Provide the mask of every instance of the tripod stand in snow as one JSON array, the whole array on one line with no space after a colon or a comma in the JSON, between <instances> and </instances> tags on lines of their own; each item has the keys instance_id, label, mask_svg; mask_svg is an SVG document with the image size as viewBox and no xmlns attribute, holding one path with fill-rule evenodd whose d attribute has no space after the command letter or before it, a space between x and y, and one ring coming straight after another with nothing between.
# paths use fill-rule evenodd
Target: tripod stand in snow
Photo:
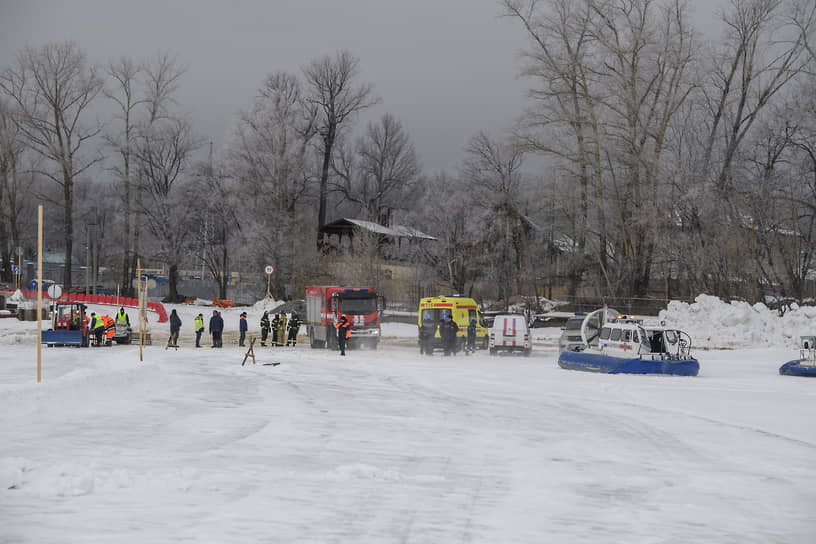
<instances>
[{"instance_id":1,"label":"tripod stand in snow","mask_svg":"<svg viewBox=\"0 0 816 544\"><path fill-rule=\"evenodd\" d=\"M250 342L248 351L246 353L242 362L243 367L247 360L247 358L251 357L253 362L253 366L256 363L253 346L254 346L255 338L254 336L250 338Z\"/></svg>"}]
</instances>

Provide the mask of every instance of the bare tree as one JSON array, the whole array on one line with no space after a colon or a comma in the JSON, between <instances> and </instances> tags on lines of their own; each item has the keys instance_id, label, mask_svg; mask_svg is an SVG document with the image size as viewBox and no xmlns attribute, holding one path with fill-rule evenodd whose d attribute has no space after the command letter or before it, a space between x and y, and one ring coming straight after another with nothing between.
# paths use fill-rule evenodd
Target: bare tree
<instances>
[{"instance_id":1,"label":"bare tree","mask_svg":"<svg viewBox=\"0 0 816 544\"><path fill-rule=\"evenodd\" d=\"M363 210L367 220L377 222L388 226L395 210L411 209L414 202L414 189L421 173L420 162L409 136L398 119L389 114L385 114L378 123L369 123L366 134L357 142L356 153L340 153L332 162L333 169L340 181L333 186L345 199L356 204Z\"/></svg>"},{"instance_id":2,"label":"bare tree","mask_svg":"<svg viewBox=\"0 0 816 544\"><path fill-rule=\"evenodd\" d=\"M716 188L722 197L731 185L733 161L741 144L763 110L778 93L804 70L811 61L806 48L806 37L813 27L800 27L786 16L786 3L782 0L731 0L731 8L722 15L728 32L724 50L715 60L711 80L705 89L710 123L707 128L707 141L701 167L702 173L713 172ZM722 150L716 166L712 164L714 150ZM812 16L806 23L814 24Z\"/></svg>"},{"instance_id":3,"label":"bare tree","mask_svg":"<svg viewBox=\"0 0 816 544\"><path fill-rule=\"evenodd\" d=\"M120 279L124 296L133 296L132 280L134 273L132 269L134 249L133 241L131 237L133 227L132 166L132 157L138 125L138 107L145 103L145 99L139 96L139 79L142 69L134 60L123 57L116 61L111 61L107 68L108 75L114 82L113 88L104 91L106 97L115 103L117 108L114 120L122 125L117 132L111 132L106 135L106 140L117 156L120 162L112 168L122 187L121 201L124 213L122 228L122 266Z\"/></svg>"},{"instance_id":4,"label":"bare tree","mask_svg":"<svg viewBox=\"0 0 816 544\"><path fill-rule=\"evenodd\" d=\"M21 137L20 129L13 120L9 104L4 100L0 98L0 255L3 261L2 277L4 281L11 281L12 277L11 262L12 248L21 247L20 224L23 197L29 185L23 182L20 166L21 157L24 150L24 143Z\"/></svg>"},{"instance_id":5,"label":"bare tree","mask_svg":"<svg viewBox=\"0 0 816 544\"><path fill-rule=\"evenodd\" d=\"M574 253L579 255L571 263L572 293L586 268L585 248L592 244L606 293L642 294L648 288L655 248L664 153L672 120L695 87L688 71L695 58L695 45L680 1L626 0L615 2L600 0L565 1L503 0L506 13L522 22L531 44L525 56L524 74L533 78L537 85L530 93L535 106L526 112L517 135L523 148L545 154L562 166L562 184L578 182L577 199L564 211L569 220Z\"/></svg>"},{"instance_id":6,"label":"bare tree","mask_svg":"<svg viewBox=\"0 0 816 544\"><path fill-rule=\"evenodd\" d=\"M528 217L522 211L520 200L523 180L522 169L524 152L512 144L498 142L482 132L472 138L466 149L467 156L463 165L461 177L466 184L476 206L484 208L491 219L484 225L487 247L495 250L490 268L496 272L492 278L496 283L499 295L508 306L510 296L520 292L523 272L522 260L528 248L532 227Z\"/></svg>"},{"instance_id":7,"label":"bare tree","mask_svg":"<svg viewBox=\"0 0 816 544\"><path fill-rule=\"evenodd\" d=\"M277 72L270 75L259 89L258 96L249 109L241 115L235 137L228 151L229 177L233 179L234 189L241 198L245 213L241 213L243 230L248 243L255 250L248 256L259 269L263 264L274 263L277 271L273 277L273 290L276 296L285 296L285 282L302 270L297 261L307 253L299 250L292 240L292 232L304 232L305 227L299 219L313 195L310 190L314 184L316 167L311 145L316 133L316 109L304 100L300 83L295 75L284 72Z\"/></svg>"},{"instance_id":8,"label":"bare tree","mask_svg":"<svg viewBox=\"0 0 816 544\"><path fill-rule=\"evenodd\" d=\"M15 106L15 119L29 146L54 166L53 170L44 168L38 172L62 188L63 196L65 263L63 283L66 290L72 288L73 216L73 191L77 178L100 160L99 156L84 158L80 153L81 146L100 132L100 127L94 124L87 127L82 123L83 115L102 88L103 82L97 75L95 68L88 65L85 55L74 41L56 44L48 44L38 49L26 48L18 56L14 66L4 71L0 79L0 89L14 100Z\"/></svg>"},{"instance_id":9,"label":"bare tree","mask_svg":"<svg viewBox=\"0 0 816 544\"><path fill-rule=\"evenodd\" d=\"M197 167L196 184L199 189L190 197L190 205L197 209L197 216L204 221L200 244L194 244L197 249L197 255L218 285L220 299L226 299L234 253L240 250L241 244L234 244L242 233L243 217L241 213L240 193L236 189L236 179L227 175L225 169L214 163L212 151L211 143L209 160ZM246 218L246 222L250 222L251 218ZM191 228L191 233L195 232L195 228Z\"/></svg>"},{"instance_id":10,"label":"bare tree","mask_svg":"<svg viewBox=\"0 0 816 544\"><path fill-rule=\"evenodd\" d=\"M472 288L474 278L483 268L477 265L477 253L473 246L474 233L468 230L474 215L469 207L471 201L460 196L467 193L467 188L458 180L450 177L444 173L439 173L430 181L426 195L426 201L444 203L444 206L428 206L425 210L425 222L431 227L428 231L439 239L439 243L435 244L434 253L429 259L436 270L436 277L445 279L455 293L465 293L469 283Z\"/></svg>"},{"instance_id":11,"label":"bare tree","mask_svg":"<svg viewBox=\"0 0 816 544\"><path fill-rule=\"evenodd\" d=\"M145 111L145 117L140 120L138 130L141 141L140 145L157 133L153 127L158 123L164 123L165 129L157 132L165 132L167 127L179 123L170 108L176 104L175 95L180 79L188 68L179 62L176 56L168 52L159 52L153 58L142 63L141 69L145 75L144 87L141 101ZM134 201L134 215L133 246L131 266L133 272L136 268L136 262L141 252L141 240L142 224L144 219L151 220L140 214L145 209L144 194L148 182L141 175L136 178ZM148 223L149 228L153 226Z\"/></svg>"},{"instance_id":12,"label":"bare tree","mask_svg":"<svg viewBox=\"0 0 816 544\"><path fill-rule=\"evenodd\" d=\"M322 167L320 177L319 193L318 228L325 224L326 219L329 171L335 143L341 130L352 120L357 113L377 103L378 99L373 94L373 87L368 84L357 84L359 59L347 51L341 51L332 56L327 55L313 61L303 69L307 89L306 100L315 107L318 114L317 123L318 133L321 140Z\"/></svg>"},{"instance_id":13,"label":"bare tree","mask_svg":"<svg viewBox=\"0 0 816 544\"><path fill-rule=\"evenodd\" d=\"M662 6L653 0L628 0L615 5L593 4L598 20L594 33L602 49L610 56L600 80L609 91L602 101L609 112L606 127L607 154L617 220L616 253L618 278L625 294L644 295L649 285L662 209L670 209L671 204L661 207L662 164L670 123L695 87L689 69L695 58L693 34L688 27L684 9L679 0L673 0Z\"/></svg>"},{"instance_id":14,"label":"bare tree","mask_svg":"<svg viewBox=\"0 0 816 544\"><path fill-rule=\"evenodd\" d=\"M569 268L570 285L569 294L574 296L590 260L586 255L591 232L597 233L595 260L602 271L607 269L607 234L604 201L604 190L600 102L595 75L599 70L594 66L597 44L592 30L595 24L596 14L591 3L568 0L502 0L505 13L519 21L529 39L529 48L525 52L522 74L538 84L528 92L533 105L526 109L520 122L517 139L523 149L552 157L562 166L555 170L562 172L562 183L577 184L576 190L560 189L554 192L575 194L562 203L561 212L568 221L568 233L572 243L571 253L574 257ZM596 226L589 225L593 208L596 216Z\"/></svg>"},{"instance_id":15,"label":"bare tree","mask_svg":"<svg viewBox=\"0 0 816 544\"><path fill-rule=\"evenodd\" d=\"M800 22L793 21L795 2L784 0L732 0L721 16L725 29L723 41L708 58L701 82L701 89L692 102L693 110L688 116L684 142L691 150L688 154L693 160L683 182L683 195L678 201L679 219L683 226L683 251L696 257L682 264L696 291L704 290L730 296L735 286L735 270L745 270L756 278L759 262L747 258L754 252L735 253L730 249L735 240L742 240L746 228L759 228L760 216L752 217L751 206L744 196L755 191L748 185L769 178L761 172L769 166L776 177L780 164L774 159L776 143L766 139L767 146L758 144L763 138L755 132L763 126L763 115L773 116L771 109L784 101L793 84L807 75L811 59L804 46L807 33L812 31L812 22L804 18ZM748 171L744 165L762 165Z\"/></svg>"},{"instance_id":16,"label":"bare tree","mask_svg":"<svg viewBox=\"0 0 816 544\"><path fill-rule=\"evenodd\" d=\"M144 199L141 203L140 211L146 219L147 227L161 245L157 256L167 263L169 268L169 301L175 301L179 298L177 289L179 265L184 257L184 250L190 234L189 223L195 209L185 203L185 194L191 157L198 145L187 122L179 119L162 119L151 124L150 128L140 134L135 151L138 173L144 184Z\"/></svg>"}]
</instances>

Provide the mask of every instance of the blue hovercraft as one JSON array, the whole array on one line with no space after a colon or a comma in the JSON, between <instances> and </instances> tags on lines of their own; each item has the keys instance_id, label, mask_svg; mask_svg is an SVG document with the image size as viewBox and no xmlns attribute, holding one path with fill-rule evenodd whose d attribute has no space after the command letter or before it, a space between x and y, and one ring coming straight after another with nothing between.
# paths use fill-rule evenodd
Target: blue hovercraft
<instances>
[{"instance_id":1,"label":"blue hovercraft","mask_svg":"<svg viewBox=\"0 0 816 544\"><path fill-rule=\"evenodd\" d=\"M800 358L796 360L788 361L779 368L779 374L784 375L804 377L816 377L816 336L800 336Z\"/></svg>"},{"instance_id":2,"label":"blue hovercraft","mask_svg":"<svg viewBox=\"0 0 816 544\"><path fill-rule=\"evenodd\" d=\"M691 338L684 331L663 327L644 327L642 321L631 316L616 316L609 318L606 308L591 313L585 319L581 329L583 345L561 352L558 359L559 366L565 369L614 374L624 373L631 374L658 374L682 376L696 376L699 371L699 362L691 356Z\"/></svg>"}]
</instances>

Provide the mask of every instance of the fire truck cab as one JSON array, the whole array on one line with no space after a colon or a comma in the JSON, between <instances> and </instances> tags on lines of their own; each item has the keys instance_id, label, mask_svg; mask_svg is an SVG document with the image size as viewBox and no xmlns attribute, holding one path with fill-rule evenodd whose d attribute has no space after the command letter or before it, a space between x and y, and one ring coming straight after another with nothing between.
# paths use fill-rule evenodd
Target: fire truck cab
<instances>
[{"instance_id":1,"label":"fire truck cab","mask_svg":"<svg viewBox=\"0 0 816 544\"><path fill-rule=\"evenodd\" d=\"M337 324L341 316L345 316L351 326L349 348L362 347L377 348L381 332L381 316L385 306L384 298L376 294L374 287L308 286L306 290L306 322L311 348L339 349L335 325Z\"/></svg>"}]
</instances>

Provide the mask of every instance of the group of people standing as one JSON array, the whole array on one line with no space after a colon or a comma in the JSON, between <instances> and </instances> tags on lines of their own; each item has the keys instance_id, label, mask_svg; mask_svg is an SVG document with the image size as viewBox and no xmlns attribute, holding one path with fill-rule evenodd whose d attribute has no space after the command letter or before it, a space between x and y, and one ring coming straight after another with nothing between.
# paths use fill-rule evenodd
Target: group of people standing
<instances>
[{"instance_id":1,"label":"group of people standing","mask_svg":"<svg viewBox=\"0 0 816 544\"><path fill-rule=\"evenodd\" d=\"M419 328L419 332L420 354L432 355L434 347L434 339L438 329L443 351L445 356L455 355L459 348L457 341L459 327L451 315L443 313L438 324L435 323L430 315L423 317L422 325ZM466 342L464 346L464 353L468 355L475 352L475 344L477 328L475 319L471 319L467 329Z\"/></svg>"},{"instance_id":2,"label":"group of people standing","mask_svg":"<svg viewBox=\"0 0 816 544\"><path fill-rule=\"evenodd\" d=\"M223 342L222 338L224 327L224 321L219 311L215 310L209 320L208 331L212 338L211 348L219 348L223 347ZM182 324L182 322L175 309L173 309L169 317L170 331L170 338L168 344L171 347L177 347L178 338ZM201 345L201 338L205 330L203 313L199 313L194 320L194 328L196 336L195 347L200 349ZM247 312L242 312L239 317L239 346L245 346L246 334L248 330L247 319ZM297 329L299 326L299 321L297 321L296 314L292 313L297 325L294 333L296 339ZM262 319L262 335L265 340L268 330L263 330L263 317ZM267 312L264 312L264 317L267 318ZM261 345L265 345L263 341ZM290 327L293 326L290 322Z\"/></svg>"},{"instance_id":3,"label":"group of people standing","mask_svg":"<svg viewBox=\"0 0 816 544\"><path fill-rule=\"evenodd\" d=\"M286 313L280 312L275 314L270 322L269 311L265 311L260 321L261 333L261 346L265 346L271 330L272 335L271 340L271 346L296 346L297 340L297 336L301 323L296 312L292 312L291 317L287 318Z\"/></svg>"}]
</instances>

